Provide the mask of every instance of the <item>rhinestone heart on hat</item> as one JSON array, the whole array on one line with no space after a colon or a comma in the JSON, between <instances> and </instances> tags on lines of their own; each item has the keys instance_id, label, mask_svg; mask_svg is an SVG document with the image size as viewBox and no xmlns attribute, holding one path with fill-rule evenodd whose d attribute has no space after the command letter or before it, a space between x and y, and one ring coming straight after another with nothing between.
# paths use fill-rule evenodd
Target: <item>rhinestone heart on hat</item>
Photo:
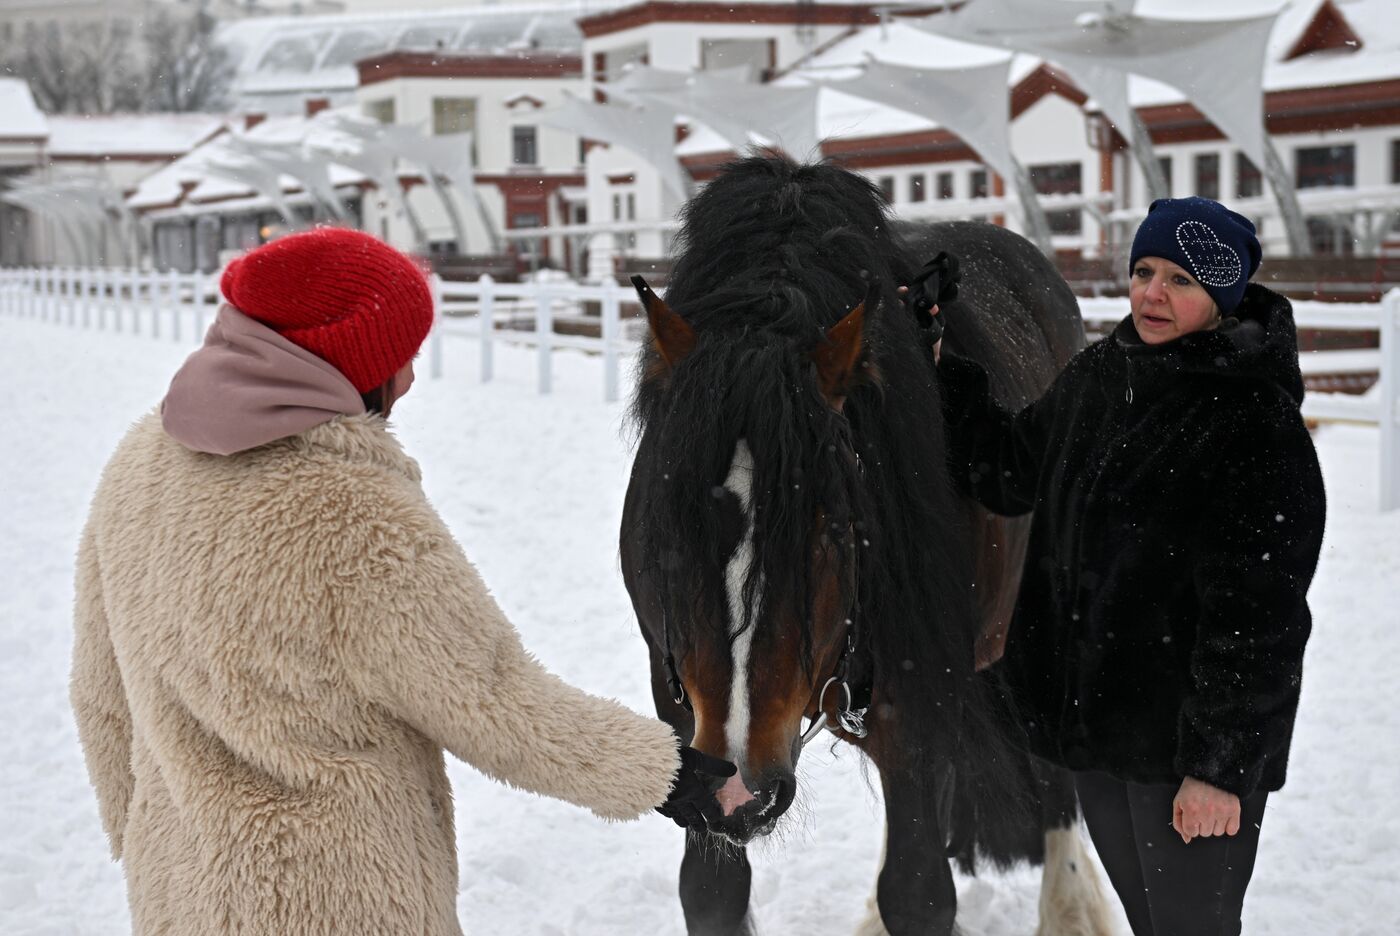
<instances>
[{"instance_id":1,"label":"rhinestone heart on hat","mask_svg":"<svg viewBox=\"0 0 1400 936\"><path fill-rule=\"evenodd\" d=\"M1243 272L1243 264L1239 255L1234 249L1220 241L1214 231L1203 222L1191 220L1178 225L1176 234L1178 242L1190 263L1196 279L1204 285L1220 288L1232 286L1239 281Z\"/></svg>"}]
</instances>

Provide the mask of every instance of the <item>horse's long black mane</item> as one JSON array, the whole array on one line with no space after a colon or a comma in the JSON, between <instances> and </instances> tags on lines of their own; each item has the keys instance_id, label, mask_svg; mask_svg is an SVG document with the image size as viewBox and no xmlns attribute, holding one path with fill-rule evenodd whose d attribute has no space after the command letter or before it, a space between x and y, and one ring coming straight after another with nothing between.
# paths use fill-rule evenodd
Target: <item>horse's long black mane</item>
<instances>
[{"instance_id":1,"label":"horse's long black mane","mask_svg":"<svg viewBox=\"0 0 1400 936\"><path fill-rule=\"evenodd\" d=\"M643 355L631 415L640 439L634 478L651 478L635 531L674 625L673 637L683 648L698 606L701 620L724 622L724 564L737 536L722 486L739 438L747 441L754 459L755 560L744 590L751 620L761 620L756 596L811 596L813 518L823 515L857 586L880 709L874 716L892 719L917 774L930 757L949 753L961 730L979 730L983 703L971 672L975 620L968 589L973 574L963 514L946 472L939 393L926 344L894 292L911 265L878 189L860 177L829 164L799 165L780 157L754 157L730 164L686 206L666 302L694 328L694 351L668 371L650 347ZM822 399L810 355L828 329L869 294L864 333L867 379L851 391L842 416Z\"/></svg>"}]
</instances>

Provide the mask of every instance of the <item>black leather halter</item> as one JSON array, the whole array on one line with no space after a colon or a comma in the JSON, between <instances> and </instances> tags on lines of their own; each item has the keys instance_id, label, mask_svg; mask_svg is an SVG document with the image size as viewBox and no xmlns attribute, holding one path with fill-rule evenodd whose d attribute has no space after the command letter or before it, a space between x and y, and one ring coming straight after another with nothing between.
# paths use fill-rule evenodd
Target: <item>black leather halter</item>
<instances>
[{"instance_id":1,"label":"black leather halter","mask_svg":"<svg viewBox=\"0 0 1400 936\"><path fill-rule=\"evenodd\" d=\"M843 647L830 677L825 680L818 702L818 712L802 735L804 744L824 727L832 727L826 717L824 706L827 690L834 685L841 690L837 700L836 723L841 729L858 738L864 738L869 732L863 721L873 694L873 666L867 661L867 673L852 687L850 680L855 667L853 661L862 650L863 631L857 566L855 592L847 621L847 628ZM693 705L680 678L670 640L669 614L664 598L662 602L663 648L662 659L668 690L673 701L693 713Z\"/></svg>"},{"instance_id":2,"label":"black leather halter","mask_svg":"<svg viewBox=\"0 0 1400 936\"><path fill-rule=\"evenodd\" d=\"M818 712L802 735L804 745L824 727L841 729L854 737L863 738L869 733L863 720L873 697L873 661L865 660L865 671L853 687L850 680L855 667L854 661L864 649L863 617L860 600L859 547L857 547L852 600L848 613L845 643L831 674L823 683L818 702ZM663 637L662 661L668 688L672 701L693 713L693 706L681 680L671 647L668 606L664 596L661 601ZM832 726L826 716L824 705L827 692L834 684L840 691L837 701L836 726ZM866 467L857 451L852 450L858 474L863 483Z\"/></svg>"}]
</instances>

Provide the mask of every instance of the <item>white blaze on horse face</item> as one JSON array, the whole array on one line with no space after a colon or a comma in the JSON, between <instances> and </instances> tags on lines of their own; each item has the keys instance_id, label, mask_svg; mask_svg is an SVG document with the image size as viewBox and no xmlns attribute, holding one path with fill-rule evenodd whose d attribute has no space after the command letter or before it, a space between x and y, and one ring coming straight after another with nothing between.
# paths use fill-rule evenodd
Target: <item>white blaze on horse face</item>
<instances>
[{"instance_id":1,"label":"white blaze on horse face","mask_svg":"<svg viewBox=\"0 0 1400 936\"><path fill-rule=\"evenodd\" d=\"M753 458L745 440L739 439L724 485L738 500L743 521L743 533L726 566L726 586L729 610L729 634L738 636L732 641L733 667L728 713L725 730L730 759L742 765L747 746L750 716L748 692L748 673L753 627L743 628L748 619L743 595L743 586L749 574L754 558L753 531ZM760 595L755 597L755 608L760 604Z\"/></svg>"}]
</instances>

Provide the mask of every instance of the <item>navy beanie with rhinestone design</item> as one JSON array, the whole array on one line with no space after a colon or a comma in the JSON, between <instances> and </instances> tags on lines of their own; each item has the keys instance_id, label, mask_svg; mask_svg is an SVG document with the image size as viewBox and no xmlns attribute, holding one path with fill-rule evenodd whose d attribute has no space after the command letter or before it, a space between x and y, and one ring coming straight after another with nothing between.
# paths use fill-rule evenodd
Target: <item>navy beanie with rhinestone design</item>
<instances>
[{"instance_id":1,"label":"navy beanie with rhinestone design","mask_svg":"<svg viewBox=\"0 0 1400 936\"><path fill-rule=\"evenodd\" d=\"M1159 257L1175 263L1190 272L1211 296L1224 315L1232 313L1242 299L1247 282L1257 270L1261 259L1261 249L1252 221L1212 200L1193 196L1188 198L1155 200L1134 238L1130 255L1129 274L1141 257Z\"/></svg>"}]
</instances>

